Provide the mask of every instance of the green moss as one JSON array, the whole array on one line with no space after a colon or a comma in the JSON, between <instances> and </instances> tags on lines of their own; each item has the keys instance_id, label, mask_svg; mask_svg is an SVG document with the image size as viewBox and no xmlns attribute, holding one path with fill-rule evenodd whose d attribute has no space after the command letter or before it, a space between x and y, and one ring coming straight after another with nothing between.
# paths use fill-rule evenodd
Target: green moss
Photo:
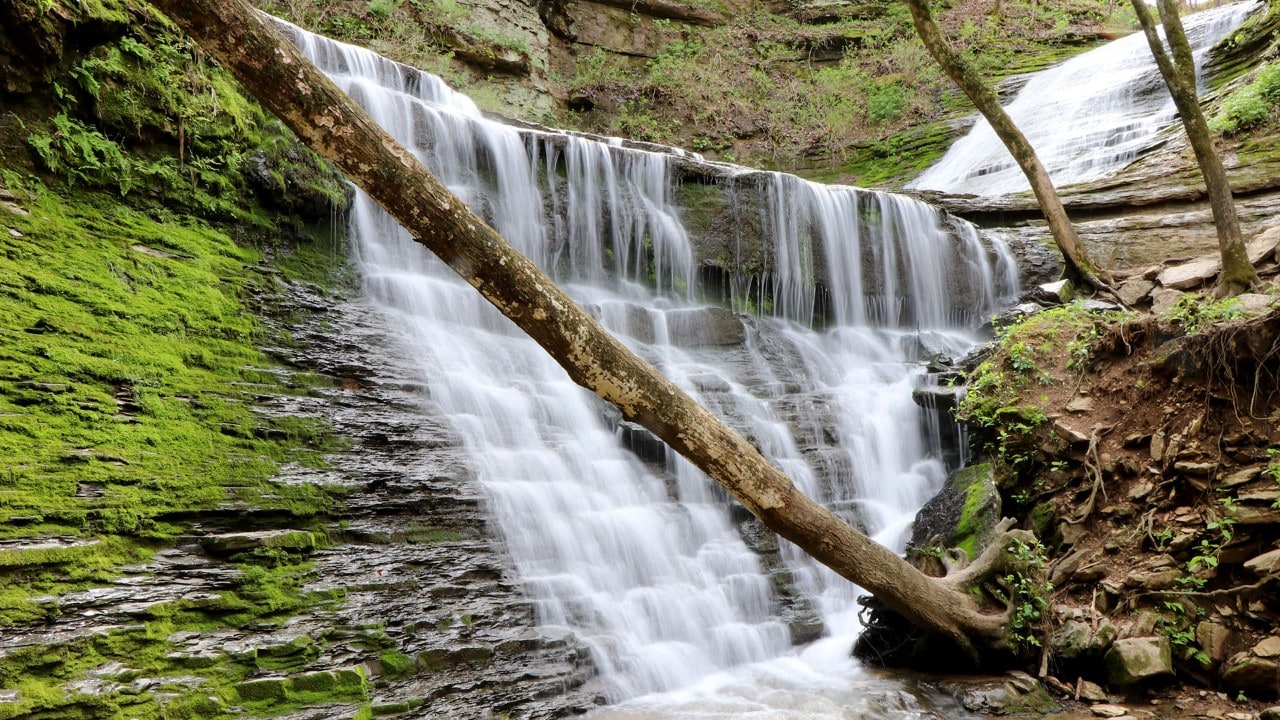
<instances>
[{"instance_id":1,"label":"green moss","mask_svg":"<svg viewBox=\"0 0 1280 720\"><path fill-rule=\"evenodd\" d=\"M957 470L952 481L956 485L964 488L965 500L954 533L955 541L954 546L964 550L970 558L976 558L980 550L979 544L983 532L988 529L989 524L984 517L984 511L988 506L988 501L995 492L994 484L990 481L992 470L990 463L981 463Z\"/></svg>"},{"instance_id":2,"label":"green moss","mask_svg":"<svg viewBox=\"0 0 1280 720\"><path fill-rule=\"evenodd\" d=\"M416 667L415 661L411 656L395 651L379 654L379 661L381 662L384 674L388 677L394 679L404 678L412 674Z\"/></svg>"}]
</instances>

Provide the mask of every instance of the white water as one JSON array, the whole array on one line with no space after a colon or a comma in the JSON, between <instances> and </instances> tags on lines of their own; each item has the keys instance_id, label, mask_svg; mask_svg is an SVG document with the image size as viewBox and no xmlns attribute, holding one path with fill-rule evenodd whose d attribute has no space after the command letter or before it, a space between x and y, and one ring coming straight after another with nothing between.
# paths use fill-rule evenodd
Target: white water
<instances>
[{"instance_id":1,"label":"white water","mask_svg":"<svg viewBox=\"0 0 1280 720\"><path fill-rule=\"evenodd\" d=\"M1007 251L981 243L972 228L911 199L841 187L818 186L786 175L741 173L725 186L760 209L770 263L762 278L734 278L735 307L772 298L773 315L746 320L742 342L717 341L717 326L742 320L699 304L693 247L673 195L673 155L636 151L560 133L520 131L481 118L474 105L435 78L294 29L295 41L342 87L523 252L539 263L625 342L743 432L805 490L892 547L901 548L912 516L946 476L910 392L922 375L919 346L962 350L976 341L970 330L1016 291L1016 274ZM825 640L794 649L760 558L744 544L722 491L681 458L666 457L664 467L646 463L622 446L620 428L597 398L574 385L560 368L361 194L352 212L352 233L367 294L403 331L403 348L469 449L471 469L488 494L490 509L542 624L571 628L589 647L604 689L619 717L934 717L895 683L870 678L849 657L856 620L856 588L787 545L781 555L828 628ZM813 277L815 257L825 258L829 273L820 287ZM811 329L819 309L827 327Z\"/></svg>"},{"instance_id":2,"label":"white water","mask_svg":"<svg viewBox=\"0 0 1280 720\"><path fill-rule=\"evenodd\" d=\"M1097 179L1119 170L1160 140L1161 132L1177 123L1177 112L1156 67L1145 37L1140 31L1066 61L1032 77L1005 109L1029 140L1057 186ZM983 195L997 195L1030 189L1027 180L985 119L979 119L970 132L909 186L914 188ZM1197 73L1210 48L1243 22L1260 4L1247 1L1209 10L1182 19L1196 59Z\"/></svg>"}]
</instances>

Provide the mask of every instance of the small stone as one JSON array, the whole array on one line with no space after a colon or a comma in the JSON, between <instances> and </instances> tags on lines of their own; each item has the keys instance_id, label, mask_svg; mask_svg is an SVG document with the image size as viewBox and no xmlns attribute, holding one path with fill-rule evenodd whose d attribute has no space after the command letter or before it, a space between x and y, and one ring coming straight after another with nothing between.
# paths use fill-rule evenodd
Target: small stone
<instances>
[{"instance_id":1,"label":"small stone","mask_svg":"<svg viewBox=\"0 0 1280 720\"><path fill-rule=\"evenodd\" d=\"M1245 468L1233 471L1222 478L1219 482L1219 486L1228 488L1248 483L1254 479L1262 470L1263 466L1258 465L1251 467Z\"/></svg>"},{"instance_id":2,"label":"small stone","mask_svg":"<svg viewBox=\"0 0 1280 720\"><path fill-rule=\"evenodd\" d=\"M1106 702L1107 696L1103 688L1096 683L1086 680L1080 682L1080 699L1091 702Z\"/></svg>"},{"instance_id":3,"label":"small stone","mask_svg":"<svg viewBox=\"0 0 1280 720\"><path fill-rule=\"evenodd\" d=\"M1127 586L1148 591L1164 590L1174 586L1182 574L1178 568L1166 568L1161 570L1135 572L1129 575L1124 581Z\"/></svg>"},{"instance_id":4,"label":"small stone","mask_svg":"<svg viewBox=\"0 0 1280 720\"><path fill-rule=\"evenodd\" d=\"M0 689L0 704L14 704L19 702L20 698L19 691L16 690Z\"/></svg>"},{"instance_id":5,"label":"small stone","mask_svg":"<svg viewBox=\"0 0 1280 720\"><path fill-rule=\"evenodd\" d=\"M1166 436L1164 430L1160 430L1151 435L1150 450L1150 458L1157 463L1162 461L1166 445Z\"/></svg>"},{"instance_id":6,"label":"small stone","mask_svg":"<svg viewBox=\"0 0 1280 720\"><path fill-rule=\"evenodd\" d=\"M1093 715L1105 718L1118 718L1128 714L1128 710L1121 706L1109 704L1099 704L1091 707L1090 709Z\"/></svg>"},{"instance_id":7,"label":"small stone","mask_svg":"<svg viewBox=\"0 0 1280 720\"><path fill-rule=\"evenodd\" d=\"M1064 279L1053 282L1039 285L1037 289L1037 294L1051 301L1059 304L1066 303L1071 297L1073 290L1070 280Z\"/></svg>"},{"instance_id":8,"label":"small stone","mask_svg":"<svg viewBox=\"0 0 1280 720\"><path fill-rule=\"evenodd\" d=\"M1174 464L1174 469L1179 472L1199 476L1208 476L1217 468L1218 464L1213 462L1201 462L1179 461Z\"/></svg>"},{"instance_id":9,"label":"small stone","mask_svg":"<svg viewBox=\"0 0 1280 720\"><path fill-rule=\"evenodd\" d=\"M1263 554L1246 561L1244 567L1261 577L1265 577L1273 575L1280 575L1280 549L1276 549Z\"/></svg>"},{"instance_id":10,"label":"small stone","mask_svg":"<svg viewBox=\"0 0 1280 720\"><path fill-rule=\"evenodd\" d=\"M1140 480L1132 485L1127 494L1129 499L1137 501L1147 497L1155 488L1154 484L1147 480Z\"/></svg>"},{"instance_id":11,"label":"small stone","mask_svg":"<svg viewBox=\"0 0 1280 720\"><path fill-rule=\"evenodd\" d=\"M1244 712L1229 712L1225 714L1226 720L1254 720L1254 716L1250 713Z\"/></svg>"},{"instance_id":12,"label":"small stone","mask_svg":"<svg viewBox=\"0 0 1280 720\"><path fill-rule=\"evenodd\" d=\"M1070 686L1053 676L1046 676L1043 680L1044 685L1053 692L1061 696L1067 697L1074 696L1074 688Z\"/></svg>"},{"instance_id":13,"label":"small stone","mask_svg":"<svg viewBox=\"0 0 1280 720\"><path fill-rule=\"evenodd\" d=\"M21 238L25 235L20 231L14 228L8 228L8 232L11 237L16 238Z\"/></svg>"},{"instance_id":14,"label":"small stone","mask_svg":"<svg viewBox=\"0 0 1280 720\"><path fill-rule=\"evenodd\" d=\"M1239 493L1238 500L1242 502L1271 505L1280 499L1280 486L1272 486L1274 487L1262 488Z\"/></svg>"},{"instance_id":15,"label":"small stone","mask_svg":"<svg viewBox=\"0 0 1280 720\"><path fill-rule=\"evenodd\" d=\"M1065 408L1068 412L1075 413L1086 413L1092 411L1093 407L1092 397L1076 397L1067 403Z\"/></svg>"},{"instance_id":16,"label":"small stone","mask_svg":"<svg viewBox=\"0 0 1280 720\"><path fill-rule=\"evenodd\" d=\"M1081 446L1088 445L1089 441L1089 436L1078 430L1066 424L1059 418L1054 420L1053 424L1058 433L1073 446Z\"/></svg>"}]
</instances>

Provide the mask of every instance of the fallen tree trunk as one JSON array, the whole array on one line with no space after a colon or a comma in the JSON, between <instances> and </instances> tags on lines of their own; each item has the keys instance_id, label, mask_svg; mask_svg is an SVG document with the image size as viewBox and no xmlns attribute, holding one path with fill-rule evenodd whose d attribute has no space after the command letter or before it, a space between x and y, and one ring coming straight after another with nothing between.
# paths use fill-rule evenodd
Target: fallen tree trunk
<instances>
[{"instance_id":1,"label":"fallen tree trunk","mask_svg":"<svg viewBox=\"0 0 1280 720\"><path fill-rule=\"evenodd\" d=\"M1006 533L969 567L946 578L930 578L802 493L749 443L612 336L543 273L455 197L411 153L396 142L242 0L155 0L153 4L168 15L312 148L331 160L411 233L551 354L576 382L617 406L626 418L643 425L708 474L769 527L845 577L866 589L912 623L950 638L976 655L985 649L1004 653L1007 608L984 608L969 590L1004 564L1005 547L1020 531Z\"/></svg>"}]
</instances>

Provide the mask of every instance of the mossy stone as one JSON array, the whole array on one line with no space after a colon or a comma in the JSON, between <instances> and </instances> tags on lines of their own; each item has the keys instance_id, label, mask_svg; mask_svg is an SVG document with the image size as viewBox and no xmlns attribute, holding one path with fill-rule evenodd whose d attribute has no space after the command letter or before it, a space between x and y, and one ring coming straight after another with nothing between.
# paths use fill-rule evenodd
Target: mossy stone
<instances>
[{"instance_id":1,"label":"mossy stone","mask_svg":"<svg viewBox=\"0 0 1280 720\"><path fill-rule=\"evenodd\" d=\"M284 701L288 696L287 679L271 678L237 683L234 688L242 701L252 703L275 702Z\"/></svg>"}]
</instances>

